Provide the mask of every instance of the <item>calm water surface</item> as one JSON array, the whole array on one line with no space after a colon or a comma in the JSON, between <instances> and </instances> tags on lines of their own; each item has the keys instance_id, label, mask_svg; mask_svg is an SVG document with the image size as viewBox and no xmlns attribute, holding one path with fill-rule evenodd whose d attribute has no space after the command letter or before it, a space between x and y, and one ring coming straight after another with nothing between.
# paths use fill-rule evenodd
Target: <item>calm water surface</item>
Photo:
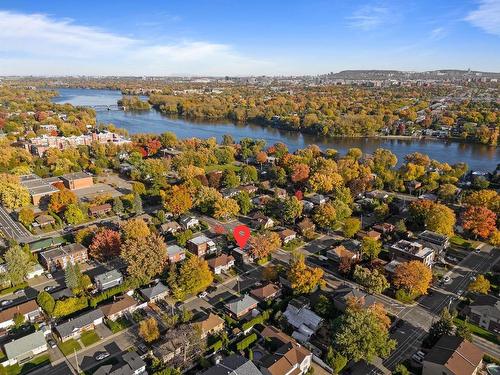
<instances>
[{"instance_id":1,"label":"calm water surface","mask_svg":"<svg viewBox=\"0 0 500 375\"><path fill-rule=\"evenodd\" d=\"M168 131L174 132L179 138L188 138L193 137L202 138L215 137L219 142L224 134L231 134L235 140L247 137L265 140L270 145L279 142L285 143L291 151L306 147L311 144L316 144L322 148L333 148L343 153L353 147L358 147L368 154L379 148L389 149L402 161L405 155L414 152L420 152L428 155L433 159L452 164L459 162L466 162L472 169L493 170L500 161L500 148L477 144L428 140L404 140L369 138L352 138L334 139L250 124L237 124L226 121L211 122L197 121L192 121L165 116L154 110L145 112L103 111L97 111L97 121L101 123L112 123L121 128L127 129L130 134L139 133L162 133ZM80 89L59 89L60 96L53 99L57 103L69 103L79 106L114 105L121 96L120 91L108 90Z\"/></svg>"}]
</instances>

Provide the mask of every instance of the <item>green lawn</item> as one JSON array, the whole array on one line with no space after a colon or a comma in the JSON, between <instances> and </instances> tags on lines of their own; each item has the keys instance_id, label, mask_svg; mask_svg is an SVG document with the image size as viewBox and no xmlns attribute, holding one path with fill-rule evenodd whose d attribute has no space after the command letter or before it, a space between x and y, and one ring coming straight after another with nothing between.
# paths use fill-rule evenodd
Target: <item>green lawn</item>
<instances>
[{"instance_id":1,"label":"green lawn","mask_svg":"<svg viewBox=\"0 0 500 375\"><path fill-rule=\"evenodd\" d=\"M204 168L207 173L210 172L218 170L224 171L227 170L232 170L236 172L240 171L241 169L241 167L233 164L228 164L220 165L214 164L216 165L205 166Z\"/></svg>"},{"instance_id":2,"label":"green lawn","mask_svg":"<svg viewBox=\"0 0 500 375\"><path fill-rule=\"evenodd\" d=\"M293 251L300 247L300 246L304 245L304 241L303 241L300 239L296 238L296 239L290 241L286 244L281 247L286 251Z\"/></svg>"},{"instance_id":3,"label":"green lawn","mask_svg":"<svg viewBox=\"0 0 500 375\"><path fill-rule=\"evenodd\" d=\"M106 320L106 324L114 334L126 328L131 326L132 324L129 320L123 317L121 317L115 321Z\"/></svg>"},{"instance_id":4,"label":"green lawn","mask_svg":"<svg viewBox=\"0 0 500 375\"><path fill-rule=\"evenodd\" d=\"M80 339L81 341L86 347L91 345L99 341L101 339L100 338L94 330L90 330L92 331L87 331L83 333L82 334Z\"/></svg>"},{"instance_id":5,"label":"green lawn","mask_svg":"<svg viewBox=\"0 0 500 375\"><path fill-rule=\"evenodd\" d=\"M58 346L62 353L67 356L67 355L72 354L75 350L77 351L81 349L81 347L79 343L75 339L71 339L64 342L58 342Z\"/></svg>"},{"instance_id":6,"label":"green lawn","mask_svg":"<svg viewBox=\"0 0 500 375\"><path fill-rule=\"evenodd\" d=\"M4 367L0 366L0 375L15 375L24 374L29 372L38 367L43 366L50 363L49 354L43 354L34 358L30 362L25 363L21 366L18 364L10 366Z\"/></svg>"},{"instance_id":7,"label":"green lawn","mask_svg":"<svg viewBox=\"0 0 500 375\"><path fill-rule=\"evenodd\" d=\"M455 245L467 248L471 245L470 242L457 235L454 236L450 238L450 242Z\"/></svg>"},{"instance_id":8,"label":"green lawn","mask_svg":"<svg viewBox=\"0 0 500 375\"><path fill-rule=\"evenodd\" d=\"M469 322L466 323L468 327L473 334L483 338L498 345L500 342L497 337L497 335L481 327ZM454 321L457 322L464 322L463 320L459 318L455 318Z\"/></svg>"}]
</instances>

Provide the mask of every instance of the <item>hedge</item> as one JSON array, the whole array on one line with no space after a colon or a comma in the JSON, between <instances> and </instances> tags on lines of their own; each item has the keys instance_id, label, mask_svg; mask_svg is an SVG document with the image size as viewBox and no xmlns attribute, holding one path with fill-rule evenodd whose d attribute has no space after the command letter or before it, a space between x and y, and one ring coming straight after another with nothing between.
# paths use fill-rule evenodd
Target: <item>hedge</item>
<instances>
[{"instance_id":1,"label":"hedge","mask_svg":"<svg viewBox=\"0 0 500 375\"><path fill-rule=\"evenodd\" d=\"M210 345L208 349L214 353L221 349L222 347L222 340L219 340L217 341L211 345Z\"/></svg>"},{"instance_id":2,"label":"hedge","mask_svg":"<svg viewBox=\"0 0 500 375\"><path fill-rule=\"evenodd\" d=\"M88 307L88 299L85 297L71 297L64 300L60 300L56 301L54 309L51 316L58 317L62 317L73 314L73 313Z\"/></svg>"},{"instance_id":3,"label":"hedge","mask_svg":"<svg viewBox=\"0 0 500 375\"><path fill-rule=\"evenodd\" d=\"M22 283L15 286L12 286L8 288L4 289L3 288L0 292L0 296L6 295L25 288L29 285L28 284L27 282L22 282Z\"/></svg>"},{"instance_id":4,"label":"hedge","mask_svg":"<svg viewBox=\"0 0 500 375\"><path fill-rule=\"evenodd\" d=\"M255 325L264 323L265 321L269 319L270 314L271 313L267 310L260 315L247 322L242 325L242 330L245 331L249 330L251 328Z\"/></svg>"},{"instance_id":5,"label":"hedge","mask_svg":"<svg viewBox=\"0 0 500 375\"><path fill-rule=\"evenodd\" d=\"M245 349L257 340L257 335L256 333L252 333L252 334L246 337L240 341L236 344L236 349L240 351Z\"/></svg>"},{"instance_id":6,"label":"hedge","mask_svg":"<svg viewBox=\"0 0 500 375\"><path fill-rule=\"evenodd\" d=\"M100 294L90 298L89 301L89 305L94 309L99 303L111 298L111 297L129 290L139 288L140 284L137 280L133 279L127 279L122 284L109 289L105 291Z\"/></svg>"}]
</instances>

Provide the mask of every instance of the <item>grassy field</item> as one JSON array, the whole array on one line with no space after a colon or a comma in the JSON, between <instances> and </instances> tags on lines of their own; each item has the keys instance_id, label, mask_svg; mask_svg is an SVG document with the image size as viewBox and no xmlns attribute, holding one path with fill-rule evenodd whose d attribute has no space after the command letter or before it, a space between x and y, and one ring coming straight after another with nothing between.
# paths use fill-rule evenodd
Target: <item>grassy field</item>
<instances>
[{"instance_id":1,"label":"grassy field","mask_svg":"<svg viewBox=\"0 0 500 375\"><path fill-rule=\"evenodd\" d=\"M240 171L241 169L241 167L236 165L231 164L217 165L218 164L214 165L206 166L204 168L206 172L210 172L218 170L224 171L227 170L232 170L236 172Z\"/></svg>"},{"instance_id":2,"label":"grassy field","mask_svg":"<svg viewBox=\"0 0 500 375\"><path fill-rule=\"evenodd\" d=\"M72 354L75 350L77 351L81 349L81 345L75 339L71 339L64 342L58 342L58 346L62 353L67 356L67 355Z\"/></svg>"},{"instance_id":3,"label":"grassy field","mask_svg":"<svg viewBox=\"0 0 500 375\"><path fill-rule=\"evenodd\" d=\"M114 334L122 330L131 326L132 324L129 320L123 317L122 317L114 321L106 320L106 324Z\"/></svg>"},{"instance_id":4,"label":"grassy field","mask_svg":"<svg viewBox=\"0 0 500 375\"><path fill-rule=\"evenodd\" d=\"M10 366L4 367L0 366L0 375L15 375L24 374L29 372L38 367L43 366L50 363L49 354L43 354L34 358L30 362L25 363L21 366L18 364Z\"/></svg>"},{"instance_id":5,"label":"grassy field","mask_svg":"<svg viewBox=\"0 0 500 375\"><path fill-rule=\"evenodd\" d=\"M91 330L92 331L87 331L83 333L82 334L80 340L86 347L91 345L99 341L101 339L100 338L95 331Z\"/></svg>"}]
</instances>

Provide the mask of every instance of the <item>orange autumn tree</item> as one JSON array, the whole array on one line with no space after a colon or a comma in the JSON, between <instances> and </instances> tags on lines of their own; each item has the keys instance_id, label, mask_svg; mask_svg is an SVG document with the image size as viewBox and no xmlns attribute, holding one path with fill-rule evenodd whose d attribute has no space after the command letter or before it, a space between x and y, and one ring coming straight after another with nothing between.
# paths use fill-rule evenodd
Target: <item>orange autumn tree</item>
<instances>
[{"instance_id":1,"label":"orange autumn tree","mask_svg":"<svg viewBox=\"0 0 500 375\"><path fill-rule=\"evenodd\" d=\"M430 286L432 279L432 273L430 268L420 261L415 260L400 264L396 269L393 281L394 285L398 288L402 288L413 297L426 294Z\"/></svg>"},{"instance_id":2,"label":"orange autumn tree","mask_svg":"<svg viewBox=\"0 0 500 375\"><path fill-rule=\"evenodd\" d=\"M120 254L121 241L121 237L119 233L113 230L109 229L102 229L95 234L89 247L90 255L95 259L99 261L104 261L117 256Z\"/></svg>"},{"instance_id":3,"label":"orange autumn tree","mask_svg":"<svg viewBox=\"0 0 500 375\"><path fill-rule=\"evenodd\" d=\"M64 210L68 205L73 204L77 204L78 200L77 196L71 191L65 188L51 195L50 199L49 208L53 211L58 213Z\"/></svg>"},{"instance_id":4,"label":"orange autumn tree","mask_svg":"<svg viewBox=\"0 0 500 375\"><path fill-rule=\"evenodd\" d=\"M324 271L318 267L310 267L305 264L305 259L303 254L295 251L290 262L290 268L288 274L288 279L295 294L308 294L314 291L318 287L324 285L323 274L324 276Z\"/></svg>"},{"instance_id":5,"label":"orange autumn tree","mask_svg":"<svg viewBox=\"0 0 500 375\"><path fill-rule=\"evenodd\" d=\"M253 235L248 242L250 247L250 251L253 257L257 259L265 258L271 253L277 250L281 245L281 241L279 235L275 232L265 232L267 233Z\"/></svg>"},{"instance_id":6,"label":"orange autumn tree","mask_svg":"<svg viewBox=\"0 0 500 375\"><path fill-rule=\"evenodd\" d=\"M164 202L164 207L168 210L175 215L179 215L184 213L188 211L193 205L192 199L189 191L187 187L183 185L176 185L171 188L171 190L165 193Z\"/></svg>"},{"instance_id":7,"label":"orange autumn tree","mask_svg":"<svg viewBox=\"0 0 500 375\"><path fill-rule=\"evenodd\" d=\"M469 231L476 237L487 238L495 231L496 227L496 214L488 208L484 207L474 206L470 206L462 215L463 228Z\"/></svg>"}]
</instances>

